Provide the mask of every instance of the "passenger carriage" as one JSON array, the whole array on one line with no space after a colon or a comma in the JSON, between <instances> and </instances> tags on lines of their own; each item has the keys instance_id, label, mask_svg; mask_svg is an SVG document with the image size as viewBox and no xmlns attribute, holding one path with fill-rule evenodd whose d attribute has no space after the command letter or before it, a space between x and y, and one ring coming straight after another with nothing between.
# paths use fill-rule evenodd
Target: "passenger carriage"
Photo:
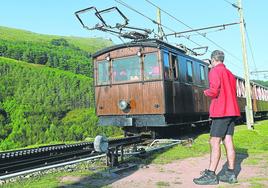
<instances>
[{"instance_id":1,"label":"passenger carriage","mask_svg":"<svg viewBox=\"0 0 268 188\"><path fill-rule=\"evenodd\" d=\"M209 69L207 63L196 58L186 55L186 51L180 48L156 39L147 39L113 46L104 49L98 52L93 55L95 86L95 98L96 112L99 118L99 125L103 126L110 125L123 127L127 130L135 130L143 128L150 129L175 125L202 123L208 121L208 113L210 101L208 97L204 96L203 91L208 88L208 73ZM252 82L252 94L254 114L261 115L266 115L268 107L268 89ZM245 99L244 80L237 76L237 90L239 105L242 113L244 113Z\"/></svg>"}]
</instances>

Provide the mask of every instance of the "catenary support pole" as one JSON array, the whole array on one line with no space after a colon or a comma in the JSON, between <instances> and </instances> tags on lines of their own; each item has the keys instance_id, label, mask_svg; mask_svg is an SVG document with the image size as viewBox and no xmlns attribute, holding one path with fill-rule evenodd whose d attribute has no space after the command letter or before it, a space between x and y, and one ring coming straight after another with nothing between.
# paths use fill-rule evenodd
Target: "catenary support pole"
<instances>
[{"instance_id":1,"label":"catenary support pole","mask_svg":"<svg viewBox=\"0 0 268 188\"><path fill-rule=\"evenodd\" d=\"M161 26L161 12L160 8L157 8L157 17L158 29L158 33L159 39L163 40L163 34L164 36L163 30Z\"/></svg>"},{"instance_id":2,"label":"catenary support pole","mask_svg":"<svg viewBox=\"0 0 268 188\"><path fill-rule=\"evenodd\" d=\"M246 115L246 120L248 129L253 129L254 122L253 115L252 103L251 96L251 89L249 75L249 71L247 59L246 43L245 38L245 25L244 21L243 10L241 0L237 0L237 6L240 18L240 29L241 35L242 49L243 59L244 71L245 83L246 101L246 105L245 109Z\"/></svg>"}]
</instances>

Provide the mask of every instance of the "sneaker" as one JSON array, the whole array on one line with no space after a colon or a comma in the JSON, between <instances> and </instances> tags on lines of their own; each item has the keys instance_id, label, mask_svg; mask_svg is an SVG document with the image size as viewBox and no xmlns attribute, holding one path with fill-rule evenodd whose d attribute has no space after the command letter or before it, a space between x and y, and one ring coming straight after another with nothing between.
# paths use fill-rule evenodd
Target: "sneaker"
<instances>
[{"instance_id":1,"label":"sneaker","mask_svg":"<svg viewBox=\"0 0 268 188\"><path fill-rule=\"evenodd\" d=\"M194 178L193 181L195 184L202 185L215 185L219 183L218 179L215 173L213 172L211 172L206 169L206 170L201 172L201 177L197 178Z\"/></svg>"},{"instance_id":2,"label":"sneaker","mask_svg":"<svg viewBox=\"0 0 268 188\"><path fill-rule=\"evenodd\" d=\"M233 171L226 170L224 174L219 176L219 180L222 182L224 182L228 183L233 184L238 182L235 174Z\"/></svg>"}]
</instances>

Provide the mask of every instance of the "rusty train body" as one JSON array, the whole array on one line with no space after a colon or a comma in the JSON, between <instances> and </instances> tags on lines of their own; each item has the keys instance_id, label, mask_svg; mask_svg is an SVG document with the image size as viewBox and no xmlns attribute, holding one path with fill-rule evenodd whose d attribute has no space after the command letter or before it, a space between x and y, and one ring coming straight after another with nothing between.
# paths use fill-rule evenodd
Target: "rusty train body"
<instances>
[{"instance_id":1,"label":"rusty train body","mask_svg":"<svg viewBox=\"0 0 268 188\"><path fill-rule=\"evenodd\" d=\"M207 63L186 54L184 50L164 42L157 39L148 39L112 46L99 51L93 55L94 68L95 98L96 113L99 118L99 125L104 126L109 125L120 126L129 131L147 129L151 129L186 124L200 123L208 121L209 117L208 113L210 101L208 97L204 96L203 91L209 87L208 77L209 67ZM252 82L252 98L254 115L265 115L268 110L268 89L262 86ZM239 104L242 114L245 112L245 90L244 79L237 77L237 94Z\"/></svg>"}]
</instances>

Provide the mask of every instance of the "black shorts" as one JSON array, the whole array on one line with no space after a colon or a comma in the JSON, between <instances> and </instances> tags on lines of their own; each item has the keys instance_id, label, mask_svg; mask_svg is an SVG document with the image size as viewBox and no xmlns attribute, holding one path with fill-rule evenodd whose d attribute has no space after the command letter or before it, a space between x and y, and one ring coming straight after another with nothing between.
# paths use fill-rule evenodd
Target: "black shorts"
<instances>
[{"instance_id":1,"label":"black shorts","mask_svg":"<svg viewBox=\"0 0 268 188\"><path fill-rule=\"evenodd\" d=\"M234 129L236 117L223 117L221 118L212 118L212 122L210 132L210 136L213 137L219 137L223 138L227 135L233 135L234 133Z\"/></svg>"}]
</instances>

